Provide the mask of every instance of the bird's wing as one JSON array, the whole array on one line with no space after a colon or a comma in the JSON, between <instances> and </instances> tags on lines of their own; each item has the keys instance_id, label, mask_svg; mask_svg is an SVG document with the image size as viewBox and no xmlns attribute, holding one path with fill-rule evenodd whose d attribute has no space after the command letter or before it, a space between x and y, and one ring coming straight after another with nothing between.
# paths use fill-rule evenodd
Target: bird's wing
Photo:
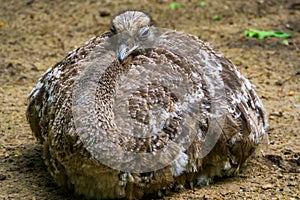
<instances>
[{"instance_id":1,"label":"bird's wing","mask_svg":"<svg viewBox=\"0 0 300 200\"><path fill-rule=\"evenodd\" d=\"M96 49L100 49L103 48L104 44L108 37L109 33L105 33L99 37L95 37L90 40L80 47L72 51L60 62L55 65L44 73L36 85L31 92L29 97L29 101L26 114L27 119L35 136L36 136L41 143L43 143L44 139L47 135L49 124L55 120L54 118L59 111L63 104L70 104L71 101L72 89L75 79L79 73L86 65L80 64L85 61L90 53Z\"/></svg>"}]
</instances>

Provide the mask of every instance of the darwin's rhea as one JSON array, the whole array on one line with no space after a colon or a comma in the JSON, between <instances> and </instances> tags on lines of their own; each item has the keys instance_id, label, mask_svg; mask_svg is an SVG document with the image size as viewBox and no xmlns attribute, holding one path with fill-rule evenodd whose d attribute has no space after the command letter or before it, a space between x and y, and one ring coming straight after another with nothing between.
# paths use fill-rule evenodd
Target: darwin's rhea
<instances>
[{"instance_id":1,"label":"darwin's rhea","mask_svg":"<svg viewBox=\"0 0 300 200\"><path fill-rule=\"evenodd\" d=\"M61 186L79 195L83 195L88 198L103 199L125 198L130 199L139 199L147 195L162 195L167 191L193 187L203 184L209 184L214 178L234 175L266 136L267 120L263 106L251 84L237 69L231 62L197 37L178 32L154 27L149 16L141 11L126 11L113 18L110 31L92 39L82 46L71 52L62 60L44 74L30 94L27 117L34 135L44 147L44 160L51 174Z\"/></svg>"}]
</instances>

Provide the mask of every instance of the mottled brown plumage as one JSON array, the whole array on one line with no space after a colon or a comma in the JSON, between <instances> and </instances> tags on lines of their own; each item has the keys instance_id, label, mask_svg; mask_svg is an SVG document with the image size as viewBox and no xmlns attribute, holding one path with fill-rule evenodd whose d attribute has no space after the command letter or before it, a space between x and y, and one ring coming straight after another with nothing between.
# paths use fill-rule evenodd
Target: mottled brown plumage
<instances>
[{"instance_id":1,"label":"mottled brown plumage","mask_svg":"<svg viewBox=\"0 0 300 200\"><path fill-rule=\"evenodd\" d=\"M190 188L196 185L207 184L216 176L220 177L234 175L266 135L265 131L267 127L266 114L262 105L252 86L230 61L196 37L171 31L162 31L159 42L150 48L143 48L148 40L150 46L157 36L151 28L151 20L146 14L136 11L127 11L115 17L112 21L111 31L89 41L81 47L69 53L67 57L46 72L31 93L27 113L27 117L34 135L44 147L44 158L51 174L60 185L78 194L97 199L110 198L119 198L138 199L150 194L159 194L170 189ZM82 132L77 129L74 113L74 94L76 94L76 82L89 67L88 63L97 63L107 47L107 40L125 32L131 34L137 34L141 41L133 40L121 45L123 37L113 42L109 49L118 53L116 55L108 53L104 63L109 65L100 69L101 73L96 82L95 103L91 116L95 116L98 128L102 130L96 134L107 134L106 138L117 146L116 152L120 151L153 154L156 161L147 163L147 167L155 169L147 172L123 171L116 166L109 166L98 159L97 154L104 154L106 145L91 139L92 151L87 147L83 137L87 140L95 136L90 131ZM203 150L208 145L202 142L207 138L214 137L213 132L218 136L212 150L206 155ZM222 110L220 120L211 116ZM119 159L119 154L112 154L111 161ZM184 97L179 96L181 91L190 91ZM183 146L171 145L179 139ZM155 155L168 146L170 150ZM172 152L178 152L171 163ZM137 133L141 135L145 133L146 137L134 137ZM88 99L83 91L82 100ZM220 96L210 93L221 92ZM83 117L82 121L91 120ZM127 125L134 121L134 126ZM179 79L182 83L175 83ZM184 144L191 144L184 148ZM221 85L216 85L220 81Z\"/></svg>"}]
</instances>

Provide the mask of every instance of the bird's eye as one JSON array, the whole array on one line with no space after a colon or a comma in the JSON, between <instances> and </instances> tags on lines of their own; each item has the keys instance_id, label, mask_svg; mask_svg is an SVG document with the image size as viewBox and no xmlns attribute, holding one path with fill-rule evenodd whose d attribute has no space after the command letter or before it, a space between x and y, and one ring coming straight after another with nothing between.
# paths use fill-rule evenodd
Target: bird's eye
<instances>
[{"instance_id":1,"label":"bird's eye","mask_svg":"<svg viewBox=\"0 0 300 200\"><path fill-rule=\"evenodd\" d=\"M148 36L150 31L149 32L149 27L145 27L141 29L140 28L139 35L142 37L147 37Z\"/></svg>"},{"instance_id":2,"label":"bird's eye","mask_svg":"<svg viewBox=\"0 0 300 200\"><path fill-rule=\"evenodd\" d=\"M112 33L116 33L116 27L113 25L111 25L110 30Z\"/></svg>"}]
</instances>

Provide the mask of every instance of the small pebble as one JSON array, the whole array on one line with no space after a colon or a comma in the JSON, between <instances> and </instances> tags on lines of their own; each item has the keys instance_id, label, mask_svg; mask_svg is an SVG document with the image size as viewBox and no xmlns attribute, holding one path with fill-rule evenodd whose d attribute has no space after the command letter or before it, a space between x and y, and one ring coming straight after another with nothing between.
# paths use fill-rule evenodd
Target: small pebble
<instances>
[{"instance_id":1,"label":"small pebble","mask_svg":"<svg viewBox=\"0 0 300 200\"><path fill-rule=\"evenodd\" d=\"M289 149L285 149L284 151L283 149L283 154L285 155L289 155L293 153L293 151Z\"/></svg>"},{"instance_id":2,"label":"small pebble","mask_svg":"<svg viewBox=\"0 0 300 200\"><path fill-rule=\"evenodd\" d=\"M0 174L0 181L5 180L7 178L6 175Z\"/></svg>"},{"instance_id":3,"label":"small pebble","mask_svg":"<svg viewBox=\"0 0 300 200\"><path fill-rule=\"evenodd\" d=\"M110 16L110 13L106 11L100 11L99 14L101 17L105 17Z\"/></svg>"},{"instance_id":4,"label":"small pebble","mask_svg":"<svg viewBox=\"0 0 300 200\"><path fill-rule=\"evenodd\" d=\"M288 96L294 96L295 95L295 91L289 91Z\"/></svg>"},{"instance_id":5,"label":"small pebble","mask_svg":"<svg viewBox=\"0 0 300 200\"><path fill-rule=\"evenodd\" d=\"M273 120L277 117L273 116L269 116L270 121L271 120Z\"/></svg>"},{"instance_id":6,"label":"small pebble","mask_svg":"<svg viewBox=\"0 0 300 200\"><path fill-rule=\"evenodd\" d=\"M249 190L247 187L240 187L240 191L243 192L245 192Z\"/></svg>"},{"instance_id":7,"label":"small pebble","mask_svg":"<svg viewBox=\"0 0 300 200\"><path fill-rule=\"evenodd\" d=\"M273 185L271 184L264 184L266 185L262 185L262 189L266 190L274 188L273 187Z\"/></svg>"}]
</instances>

